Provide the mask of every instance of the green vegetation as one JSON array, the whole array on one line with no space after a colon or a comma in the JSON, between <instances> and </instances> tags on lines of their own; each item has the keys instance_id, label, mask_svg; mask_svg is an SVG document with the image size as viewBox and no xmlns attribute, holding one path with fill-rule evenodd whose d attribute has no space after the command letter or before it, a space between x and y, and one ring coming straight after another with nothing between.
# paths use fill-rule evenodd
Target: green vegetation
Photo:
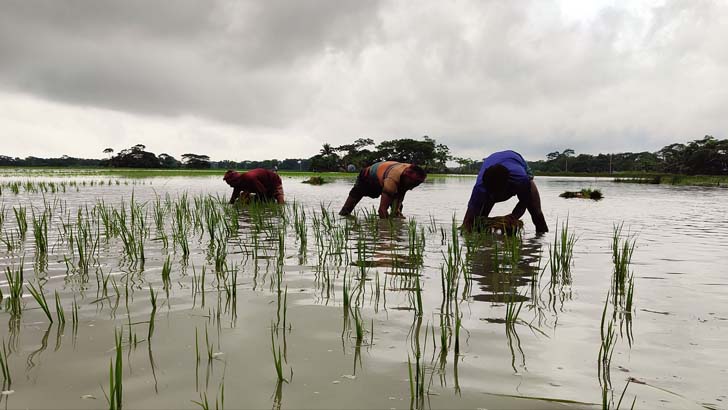
<instances>
[{"instance_id":1,"label":"green vegetation","mask_svg":"<svg viewBox=\"0 0 728 410\"><path fill-rule=\"evenodd\" d=\"M566 191L558 196L568 199L573 198L582 198L586 199L599 200L603 198L602 192L598 189L584 188L579 191Z\"/></svg>"},{"instance_id":2,"label":"green vegetation","mask_svg":"<svg viewBox=\"0 0 728 410\"><path fill-rule=\"evenodd\" d=\"M46 315L49 321L53 324L53 318L50 312L47 301L45 297L41 283L39 281L37 289L32 283L27 286L28 290Z\"/></svg>"},{"instance_id":3,"label":"green vegetation","mask_svg":"<svg viewBox=\"0 0 728 410\"><path fill-rule=\"evenodd\" d=\"M627 183L650 184L663 184L683 186L710 186L723 187L728 186L728 175L689 175L667 174L647 174L641 175L622 176L614 178L614 182Z\"/></svg>"},{"instance_id":4,"label":"green vegetation","mask_svg":"<svg viewBox=\"0 0 728 410\"><path fill-rule=\"evenodd\" d=\"M115 329L115 359L110 359L109 372L109 393L106 397L109 405L109 410L122 410L123 373L122 342L122 332L117 332Z\"/></svg>"},{"instance_id":5,"label":"green vegetation","mask_svg":"<svg viewBox=\"0 0 728 410\"><path fill-rule=\"evenodd\" d=\"M0 347L0 371L2 372L4 385L8 386L12 384L12 379L10 371L8 359L9 351L8 345L6 343L4 338Z\"/></svg>"},{"instance_id":6,"label":"green vegetation","mask_svg":"<svg viewBox=\"0 0 728 410\"><path fill-rule=\"evenodd\" d=\"M692 141L686 144L676 143L664 147L656 152L600 154L596 155L584 154L575 155L574 149L567 149L562 152L556 151L548 154L546 161L529 162L530 166L535 173L592 173L637 172L674 174L689 175L721 175L725 176L728 172L728 139L720 140L708 135L701 139Z\"/></svg>"},{"instance_id":7,"label":"green vegetation","mask_svg":"<svg viewBox=\"0 0 728 410\"><path fill-rule=\"evenodd\" d=\"M331 182L320 176L311 176L310 178L304 181L301 182L303 183L313 185L321 185Z\"/></svg>"}]
</instances>

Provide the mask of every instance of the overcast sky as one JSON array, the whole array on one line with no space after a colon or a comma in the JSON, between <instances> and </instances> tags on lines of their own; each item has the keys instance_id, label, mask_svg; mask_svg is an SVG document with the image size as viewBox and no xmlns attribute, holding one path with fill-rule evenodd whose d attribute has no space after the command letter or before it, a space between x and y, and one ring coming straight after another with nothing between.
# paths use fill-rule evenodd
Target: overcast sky
<instances>
[{"instance_id":1,"label":"overcast sky","mask_svg":"<svg viewBox=\"0 0 728 410\"><path fill-rule=\"evenodd\" d=\"M362 137L382 139L429 136L449 146L454 155L480 158L497 149L512 148L532 160L544 158L548 152L568 148L587 153L656 150L672 142L685 142L710 134L725 139L728 126L728 2L703 0L648 1L528 0L417 1L399 0L213 1L209 0L137 1L1 0L0 15L0 155L103 157L103 148L119 150L142 142L152 152L178 156L188 152L207 154L215 160L310 157L326 142L337 145Z\"/></svg>"}]
</instances>

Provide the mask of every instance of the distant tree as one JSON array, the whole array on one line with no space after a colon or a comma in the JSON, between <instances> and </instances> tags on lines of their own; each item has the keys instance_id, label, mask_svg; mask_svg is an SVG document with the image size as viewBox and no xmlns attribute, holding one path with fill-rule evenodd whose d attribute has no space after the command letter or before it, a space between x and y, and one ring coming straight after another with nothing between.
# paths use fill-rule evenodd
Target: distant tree
<instances>
[{"instance_id":1,"label":"distant tree","mask_svg":"<svg viewBox=\"0 0 728 410\"><path fill-rule=\"evenodd\" d=\"M324 156L328 156L333 154L335 153L335 149L328 143L324 143L321 150L320 149L320 154Z\"/></svg>"},{"instance_id":2,"label":"distant tree","mask_svg":"<svg viewBox=\"0 0 728 410\"><path fill-rule=\"evenodd\" d=\"M122 150L109 160L109 165L113 167L138 168L160 168L160 162L156 155L143 149L147 148L142 144L138 144L130 148Z\"/></svg>"},{"instance_id":3,"label":"distant tree","mask_svg":"<svg viewBox=\"0 0 728 410\"><path fill-rule=\"evenodd\" d=\"M341 168L340 159L336 152L336 149L328 143L324 143L320 151L320 154L310 158L311 169L315 171L322 172L336 171Z\"/></svg>"},{"instance_id":4,"label":"distant tree","mask_svg":"<svg viewBox=\"0 0 728 410\"><path fill-rule=\"evenodd\" d=\"M548 153L547 156L547 160L549 161L553 161L557 159L561 156L561 153L558 151L553 151L555 152Z\"/></svg>"},{"instance_id":5,"label":"distant tree","mask_svg":"<svg viewBox=\"0 0 728 410\"><path fill-rule=\"evenodd\" d=\"M452 159L459 165L458 172L461 173L469 173L473 171L474 170L473 165L476 161L472 160L474 159L459 157L453 157Z\"/></svg>"},{"instance_id":6,"label":"distant tree","mask_svg":"<svg viewBox=\"0 0 728 410\"><path fill-rule=\"evenodd\" d=\"M198 169L206 169L210 168L210 160L209 156L205 155L196 154L188 153L181 156L182 160L182 164L187 168Z\"/></svg>"},{"instance_id":7,"label":"distant tree","mask_svg":"<svg viewBox=\"0 0 728 410\"><path fill-rule=\"evenodd\" d=\"M378 159L381 160L392 160L415 164L423 167L428 171L442 171L446 170L446 162L450 159L449 148L442 144L437 144L435 140L426 136L421 140L416 140L408 138L402 139L396 139L384 141L376 146Z\"/></svg>"},{"instance_id":8,"label":"distant tree","mask_svg":"<svg viewBox=\"0 0 728 410\"><path fill-rule=\"evenodd\" d=\"M340 153L342 156L339 162L341 166L348 167L353 165L355 169L361 168L371 163L373 158L373 152L365 147L374 145L374 140L370 138L359 138L351 144L345 144L335 148L335 151Z\"/></svg>"},{"instance_id":9,"label":"distant tree","mask_svg":"<svg viewBox=\"0 0 728 410\"><path fill-rule=\"evenodd\" d=\"M180 161L179 161L172 156L165 153L162 153L157 156L158 159L161 167L164 168L170 169L179 168L181 164Z\"/></svg>"},{"instance_id":10,"label":"distant tree","mask_svg":"<svg viewBox=\"0 0 728 410\"><path fill-rule=\"evenodd\" d=\"M113 154L114 151L113 148L105 148L103 151L104 154L108 154L109 156L110 158L112 153Z\"/></svg>"}]
</instances>

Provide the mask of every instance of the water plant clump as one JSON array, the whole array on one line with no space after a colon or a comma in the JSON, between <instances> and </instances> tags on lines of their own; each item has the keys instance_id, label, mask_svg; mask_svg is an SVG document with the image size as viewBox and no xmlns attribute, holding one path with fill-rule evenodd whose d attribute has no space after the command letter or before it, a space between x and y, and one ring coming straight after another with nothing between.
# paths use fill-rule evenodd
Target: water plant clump
<instances>
[{"instance_id":1,"label":"water plant clump","mask_svg":"<svg viewBox=\"0 0 728 410\"><path fill-rule=\"evenodd\" d=\"M613 234L611 246L613 266L612 285L612 292L615 306L622 306L626 311L631 311L633 302L634 280L634 273L630 270L632 257L636 244L636 240L631 236L623 234L623 224L613 226Z\"/></svg>"},{"instance_id":2,"label":"water plant clump","mask_svg":"<svg viewBox=\"0 0 728 410\"><path fill-rule=\"evenodd\" d=\"M110 410L121 410L123 401L123 373L122 340L123 331L115 331L115 355L114 359L110 359L109 370L109 391L108 395L105 394Z\"/></svg>"},{"instance_id":3,"label":"water plant clump","mask_svg":"<svg viewBox=\"0 0 728 410\"><path fill-rule=\"evenodd\" d=\"M312 176L308 179L301 182L305 184L316 185L321 185L331 182L323 177L317 176Z\"/></svg>"},{"instance_id":4,"label":"water plant clump","mask_svg":"<svg viewBox=\"0 0 728 410\"><path fill-rule=\"evenodd\" d=\"M574 198L578 198L595 200L599 200L603 199L603 195L600 189L583 188L579 191L566 191L559 195L559 197L569 199Z\"/></svg>"}]
</instances>

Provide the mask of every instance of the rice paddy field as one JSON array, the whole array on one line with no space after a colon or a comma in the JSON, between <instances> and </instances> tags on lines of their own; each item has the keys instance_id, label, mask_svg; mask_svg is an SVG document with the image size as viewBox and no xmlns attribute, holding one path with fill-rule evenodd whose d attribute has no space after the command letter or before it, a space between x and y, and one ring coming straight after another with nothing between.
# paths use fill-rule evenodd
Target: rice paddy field
<instances>
[{"instance_id":1,"label":"rice paddy field","mask_svg":"<svg viewBox=\"0 0 728 410\"><path fill-rule=\"evenodd\" d=\"M621 184L608 179L536 178L551 233L537 236L527 214L523 231L515 236L491 232L466 235L457 231L475 178L471 177L435 177L406 195L403 220L379 220L373 208L378 202L364 198L353 218L336 215L354 180L346 177L318 187L302 183L306 176L283 177L287 205L227 205L231 191L218 175L129 178L109 176L5 170L0 180L0 405L5 408L108 408L112 409L223 408L571 408L728 409L728 310L726 257L728 249L728 190L722 188ZM558 194L585 188L599 189L605 197L599 201L565 200ZM512 200L495 206L494 215L507 214L516 203Z\"/></svg>"}]
</instances>

